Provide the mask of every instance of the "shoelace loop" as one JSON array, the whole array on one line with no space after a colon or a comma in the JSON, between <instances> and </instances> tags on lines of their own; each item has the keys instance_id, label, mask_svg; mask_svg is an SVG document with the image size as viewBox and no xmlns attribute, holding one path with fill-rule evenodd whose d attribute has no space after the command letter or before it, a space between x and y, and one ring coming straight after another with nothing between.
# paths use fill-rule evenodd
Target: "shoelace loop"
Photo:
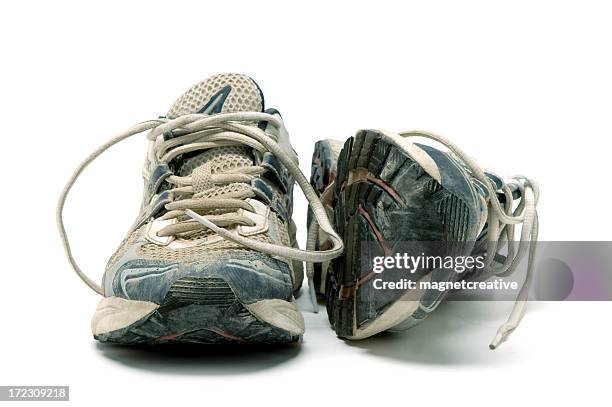
<instances>
[{"instance_id":1,"label":"shoelace loop","mask_svg":"<svg viewBox=\"0 0 612 407\"><path fill-rule=\"evenodd\" d=\"M486 265L491 274L501 277L507 276L514 272L528 250L528 262L526 276L507 321L499 327L497 332L489 345L490 349L496 349L519 324L522 318L533 279L534 265L539 227L536 207L539 199L539 188L536 182L522 175L511 177L509 183L498 177L503 182L500 189L506 199L503 207L497 195L497 187L474 160L454 143L439 135L424 131L406 131L398 134L403 137L421 137L433 140L448 148L456 157L463 162L473 175L487 190L489 196L488 203L488 209L487 260ZM508 245L508 251L506 259L503 264L497 267L492 264L499 247L499 239L503 235ZM511 191L511 187L518 188L521 193L521 201L513 211L514 201ZM517 224L522 224L518 251L514 243L514 229Z\"/></svg>"},{"instance_id":2,"label":"shoelace loop","mask_svg":"<svg viewBox=\"0 0 612 407\"><path fill-rule=\"evenodd\" d=\"M174 137L160 142L156 151L161 162L168 162L178 155L188 152L230 144L243 144L261 152L270 152L275 155L293 177L307 199L320 226L329 236L333 244L330 249L317 252L313 246L307 246L306 250L257 241L231 232L219 226L244 221L238 217L227 216L223 219L219 217L199 215L179 200L167 205L169 211L164 216L179 216L183 213L226 239L262 253L291 260L311 262L324 262L339 256L343 250L343 243L332 227L324 208L316 193L297 165L287 154L275 139L259 128L252 125L265 121L279 128L282 124L276 116L265 113L253 112L239 112L210 115L197 113L181 116L175 119L160 118L140 123L112 138L94 151L75 170L60 195L56 213L57 224L67 257L77 275L92 289L103 296L103 288L86 275L81 269L74 258L64 224L63 211L67 197L72 187L86 167L108 149L119 142L148 130L147 138L155 142L162 139L160 135L172 132ZM238 179L245 180L261 171L256 165L247 170L220 174L214 181L227 182ZM174 192L192 194L193 180L186 177L176 177L169 180L175 185ZM237 204L242 198L230 197L217 200L205 199L187 203L194 205L198 203L212 207L226 203L230 205ZM166 229L163 233L174 233L182 230Z\"/></svg>"}]
</instances>

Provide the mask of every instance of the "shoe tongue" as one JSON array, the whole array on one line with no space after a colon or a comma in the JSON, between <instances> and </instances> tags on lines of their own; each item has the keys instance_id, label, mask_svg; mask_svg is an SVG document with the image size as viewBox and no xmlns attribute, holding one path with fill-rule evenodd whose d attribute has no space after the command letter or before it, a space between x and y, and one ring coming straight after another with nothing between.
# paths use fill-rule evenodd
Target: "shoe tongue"
<instances>
[{"instance_id":1,"label":"shoe tongue","mask_svg":"<svg viewBox=\"0 0 612 407\"><path fill-rule=\"evenodd\" d=\"M211 114L247 111L264 112L264 102L263 95L258 85L249 76L233 73L225 73L212 76L194 85L175 101L167 114L168 118L173 119L186 114L197 113L204 113ZM210 163L212 173L234 168L253 165L253 158L251 149L246 146L226 146L193 153L183 158L175 174L181 176L189 176L194 169L206 163Z\"/></svg>"}]
</instances>

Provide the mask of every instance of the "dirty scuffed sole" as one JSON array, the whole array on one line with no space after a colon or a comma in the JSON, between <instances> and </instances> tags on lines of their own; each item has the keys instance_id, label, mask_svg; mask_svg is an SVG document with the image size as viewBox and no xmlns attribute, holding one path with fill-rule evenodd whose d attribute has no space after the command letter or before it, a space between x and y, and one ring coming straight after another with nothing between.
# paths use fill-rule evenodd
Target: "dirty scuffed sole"
<instances>
[{"instance_id":1,"label":"dirty scuffed sole","mask_svg":"<svg viewBox=\"0 0 612 407\"><path fill-rule=\"evenodd\" d=\"M338 158L333 197L334 224L345 244L345 254L333 262L325 277L325 295L328 314L331 324L338 336L349 339L362 339L386 330L406 329L420 322L436 308L442 299L420 293L400 292L391 294L380 290L374 290L369 282L374 275L361 267L360 259L365 256L362 252L362 242L369 242L380 247L380 251L385 252L385 245L391 245L395 242L426 241L436 242L445 240L449 234L448 223L444 218L445 204L461 205L452 194L430 175L438 169L426 171L408 152L381 133L374 131L362 131L354 137L347 140ZM331 173L330 169L320 169L318 173ZM330 154L318 152L323 156Z\"/></svg>"},{"instance_id":2,"label":"dirty scuffed sole","mask_svg":"<svg viewBox=\"0 0 612 407\"><path fill-rule=\"evenodd\" d=\"M109 297L102 299L92 319L92 330L94 338L102 342L131 345L184 344L271 344L297 342L305 330L302 316L293 302L276 299L264 300L246 305L237 300L234 294L224 282L205 279L185 278L176 282L161 305L143 301L128 300L115 297Z\"/></svg>"}]
</instances>

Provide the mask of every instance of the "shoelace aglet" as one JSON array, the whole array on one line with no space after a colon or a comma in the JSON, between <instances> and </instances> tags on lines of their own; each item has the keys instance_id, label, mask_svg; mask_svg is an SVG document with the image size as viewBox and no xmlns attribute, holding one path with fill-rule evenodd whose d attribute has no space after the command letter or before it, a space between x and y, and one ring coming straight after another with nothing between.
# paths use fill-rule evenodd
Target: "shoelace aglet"
<instances>
[{"instance_id":1,"label":"shoelace aglet","mask_svg":"<svg viewBox=\"0 0 612 407\"><path fill-rule=\"evenodd\" d=\"M310 299L313 309L314 314L319 312L319 308L317 300L316 291L314 285L314 280L312 276L308 276L308 288Z\"/></svg>"},{"instance_id":2,"label":"shoelace aglet","mask_svg":"<svg viewBox=\"0 0 612 407\"><path fill-rule=\"evenodd\" d=\"M506 322L499 327L497 332L495 336L489 345L489 350L494 350L498 348L507 338L510 333L515 329L519 322L509 323L511 322Z\"/></svg>"},{"instance_id":3,"label":"shoelace aglet","mask_svg":"<svg viewBox=\"0 0 612 407\"><path fill-rule=\"evenodd\" d=\"M497 349L505 338L505 335L499 331L498 331L493 339L489 345L489 349L492 350L493 350Z\"/></svg>"}]
</instances>

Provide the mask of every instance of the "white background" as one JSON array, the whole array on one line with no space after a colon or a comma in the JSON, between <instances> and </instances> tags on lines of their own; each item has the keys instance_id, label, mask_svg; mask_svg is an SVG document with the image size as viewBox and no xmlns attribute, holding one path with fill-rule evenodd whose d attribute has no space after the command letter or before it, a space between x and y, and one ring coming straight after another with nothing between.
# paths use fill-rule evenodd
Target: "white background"
<instances>
[{"instance_id":1,"label":"white background","mask_svg":"<svg viewBox=\"0 0 612 407\"><path fill-rule=\"evenodd\" d=\"M313 142L321 138L347 139L359 128L426 129L447 135L488 168L504 174L524 173L540 181L542 192L540 206L541 240L609 240L611 104L612 100L611 11L605 2L516 1L503 4L491 2L385 2L308 2L300 6L288 1L111 2L20 1L3 4L0 16L2 144L3 197L1 204L0 385L71 385L71 404L136 405L336 405L341 404L464 405L600 405L609 403L610 329L610 303L533 303L519 328L501 348L491 353L486 345L512 304L445 304L419 327L400 335L387 335L355 344L336 340L324 314L305 313L307 329L302 346L253 354L242 352L168 355L97 345L90 335L89 320L99 298L76 278L64 257L54 222L54 209L59 192L78 162L112 135L134 124L164 114L174 99L194 83L216 72L235 71L254 76L265 93L267 105L280 109L300 157L303 172L309 171ZM145 152L145 136L122 143L89 168L68 199L66 220L76 256L85 271L99 278L107 261L138 212L141 190L140 172ZM305 232L305 199L296 192L296 219L303 239Z\"/></svg>"}]
</instances>

